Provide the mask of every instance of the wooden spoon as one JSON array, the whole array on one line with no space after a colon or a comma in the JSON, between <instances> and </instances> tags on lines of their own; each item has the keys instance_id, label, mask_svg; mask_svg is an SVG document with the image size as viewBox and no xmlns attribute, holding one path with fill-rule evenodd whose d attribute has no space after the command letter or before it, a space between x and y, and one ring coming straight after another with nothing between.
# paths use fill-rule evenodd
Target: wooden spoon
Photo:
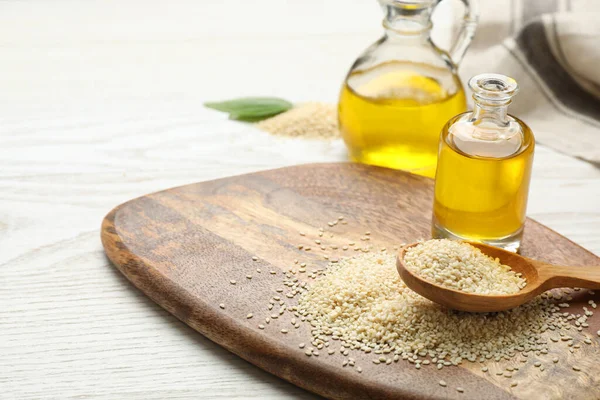
<instances>
[{"instance_id":1,"label":"wooden spoon","mask_svg":"<svg viewBox=\"0 0 600 400\"><path fill-rule=\"evenodd\" d=\"M527 258L505 250L484 244L468 242L473 246L478 248L484 253L494 258L498 258L502 264L510 266L514 272L521 273L526 279L527 285L516 294L506 295L483 295L467 293L443 287L425 280L415 274L404 265L404 256L406 251L419 243L408 244L401 249L397 259L397 269L402 279L408 287L417 293L437 303L452 309L471 312L493 312L511 309L523 304L545 291L553 288L568 287L579 287L591 289L600 289L600 266L574 267L558 266Z\"/></svg>"}]
</instances>

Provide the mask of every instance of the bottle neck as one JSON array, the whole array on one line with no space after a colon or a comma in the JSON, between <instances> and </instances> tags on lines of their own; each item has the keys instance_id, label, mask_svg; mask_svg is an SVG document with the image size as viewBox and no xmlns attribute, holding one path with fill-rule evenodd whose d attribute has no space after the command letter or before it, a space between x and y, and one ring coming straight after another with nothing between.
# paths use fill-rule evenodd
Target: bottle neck
<instances>
[{"instance_id":1,"label":"bottle neck","mask_svg":"<svg viewBox=\"0 0 600 400\"><path fill-rule=\"evenodd\" d=\"M488 121L493 122L500 126L506 126L510 123L508 116L508 107L511 102L507 102L502 104L490 104L482 102L476 100L474 104L474 108L470 119L472 122L481 121Z\"/></svg>"},{"instance_id":2,"label":"bottle neck","mask_svg":"<svg viewBox=\"0 0 600 400\"><path fill-rule=\"evenodd\" d=\"M497 101L485 101L474 96L475 101L474 108L471 114L465 122L471 125L473 129L469 131L471 136L479 140L489 141L506 140L512 138L522 130L519 125L514 119L508 115L508 107L511 100Z\"/></svg>"},{"instance_id":3,"label":"bottle neck","mask_svg":"<svg viewBox=\"0 0 600 400\"><path fill-rule=\"evenodd\" d=\"M389 37L394 36L400 38L406 38L415 36L420 37L429 37L432 24L430 20L432 7L412 8L408 8L401 6L390 4L384 6L385 17L383 20L383 25Z\"/></svg>"}]
</instances>

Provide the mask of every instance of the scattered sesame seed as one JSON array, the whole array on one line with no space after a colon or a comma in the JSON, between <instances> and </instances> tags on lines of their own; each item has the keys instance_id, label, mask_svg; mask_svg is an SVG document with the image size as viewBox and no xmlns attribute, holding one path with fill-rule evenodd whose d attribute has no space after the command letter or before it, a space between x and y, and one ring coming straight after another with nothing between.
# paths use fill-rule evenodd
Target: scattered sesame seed
<instances>
[{"instance_id":1,"label":"scattered sesame seed","mask_svg":"<svg viewBox=\"0 0 600 400\"><path fill-rule=\"evenodd\" d=\"M236 283L236 281L234 280L230 280L230 284L235 285Z\"/></svg>"},{"instance_id":2,"label":"scattered sesame seed","mask_svg":"<svg viewBox=\"0 0 600 400\"><path fill-rule=\"evenodd\" d=\"M358 373L362 373L362 369L359 365L356 369Z\"/></svg>"},{"instance_id":3,"label":"scattered sesame seed","mask_svg":"<svg viewBox=\"0 0 600 400\"><path fill-rule=\"evenodd\" d=\"M576 366L572 366L572 369L575 371L581 371L580 367Z\"/></svg>"},{"instance_id":4,"label":"scattered sesame seed","mask_svg":"<svg viewBox=\"0 0 600 400\"><path fill-rule=\"evenodd\" d=\"M458 387L456 388L457 392L462 393L464 392L464 389L462 387Z\"/></svg>"},{"instance_id":5,"label":"scattered sesame seed","mask_svg":"<svg viewBox=\"0 0 600 400\"><path fill-rule=\"evenodd\" d=\"M516 387L518 384L518 382L512 382L511 385L511 387Z\"/></svg>"},{"instance_id":6,"label":"scattered sesame seed","mask_svg":"<svg viewBox=\"0 0 600 400\"><path fill-rule=\"evenodd\" d=\"M445 387L447 386L447 384L444 380L440 380L439 383L440 386Z\"/></svg>"},{"instance_id":7,"label":"scattered sesame seed","mask_svg":"<svg viewBox=\"0 0 600 400\"><path fill-rule=\"evenodd\" d=\"M252 258L253 261L258 261L258 257L254 256Z\"/></svg>"},{"instance_id":8,"label":"scattered sesame seed","mask_svg":"<svg viewBox=\"0 0 600 400\"><path fill-rule=\"evenodd\" d=\"M260 324L259 323L258 328L262 330L263 329L266 327L262 324Z\"/></svg>"},{"instance_id":9,"label":"scattered sesame seed","mask_svg":"<svg viewBox=\"0 0 600 400\"><path fill-rule=\"evenodd\" d=\"M281 331L280 332L284 334L288 333L288 330L286 329L281 329Z\"/></svg>"},{"instance_id":10,"label":"scattered sesame seed","mask_svg":"<svg viewBox=\"0 0 600 400\"><path fill-rule=\"evenodd\" d=\"M250 275L246 275L247 280L248 279L252 279L252 276Z\"/></svg>"},{"instance_id":11,"label":"scattered sesame seed","mask_svg":"<svg viewBox=\"0 0 600 400\"><path fill-rule=\"evenodd\" d=\"M292 269L282 277L284 286L290 291L286 296L299 297L298 304L287 309L301 320L311 324L312 344L319 349L326 348L333 339L341 342L340 353L348 355L350 349L391 355L373 360L374 364L390 364L401 357L409 361L418 369L431 363L441 370L445 366L456 366L468 360L472 362L490 359L501 362L521 353L526 358L528 353L539 355L548 353L547 344L542 333L550 331L561 338L549 337L554 342L561 340L570 342L573 347L573 338L564 334L575 330L576 322L582 327L589 314L578 315L556 312L557 306L551 303L553 293L534 299L523 312L519 307L509 313L487 316L481 333L472 329L483 322L479 314L467 315L446 312L437 306L421 307L424 300L408 289L399 278L395 269L395 255L384 252L365 253L364 250L379 249L373 246L366 246L353 256L334 260L325 268L316 269L304 276L317 278L308 285L294 277ZM499 339L490 341L488 345L478 348L471 348L471 344L488 337L492 330ZM402 327L416 318L423 322L420 329L408 334ZM436 327L436 337L430 341L430 327ZM527 325L527 330L517 332L513 327ZM505 373L510 376L517 367L509 367ZM361 280L347 280L348 276L361 276ZM393 304L403 304L401 313ZM329 348L327 354L334 355L336 350ZM488 367L481 367L482 372L488 372ZM415 348L431 350L415 352ZM462 352L455 353L458 344ZM300 324L291 322L297 328ZM463 343L462 337L469 339Z\"/></svg>"},{"instance_id":12,"label":"scattered sesame seed","mask_svg":"<svg viewBox=\"0 0 600 400\"><path fill-rule=\"evenodd\" d=\"M219 307L222 309L225 309L225 305L222 303L220 305L219 303Z\"/></svg>"}]
</instances>

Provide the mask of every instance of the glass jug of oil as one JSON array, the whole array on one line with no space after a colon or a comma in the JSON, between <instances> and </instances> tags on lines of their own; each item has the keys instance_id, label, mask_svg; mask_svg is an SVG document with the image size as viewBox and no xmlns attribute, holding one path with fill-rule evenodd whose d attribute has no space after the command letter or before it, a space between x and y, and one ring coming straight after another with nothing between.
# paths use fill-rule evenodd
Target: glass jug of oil
<instances>
[{"instance_id":1,"label":"glass jug of oil","mask_svg":"<svg viewBox=\"0 0 600 400\"><path fill-rule=\"evenodd\" d=\"M463 25L456 41L449 52L439 49L430 38L432 12L441 0L379 0L386 14L383 23L385 35L370 47L355 61L346 78L341 92L338 109L339 125L351 159L363 163L405 170L431 177L435 175L439 134L445 123L452 117L467 110L463 87L457 74L457 67L464 55L474 35L478 15L475 0L462 0L465 6L465 15Z\"/></svg>"},{"instance_id":2,"label":"glass jug of oil","mask_svg":"<svg viewBox=\"0 0 600 400\"><path fill-rule=\"evenodd\" d=\"M481 242L514 251L519 249L523 231L535 143L533 133L523 121L507 113L507 109L518 89L517 83L514 79L498 74L483 74L473 77L468 83L473 92L474 108L472 112L467 112L454 117L444 127L440 138L439 159L436 176L432 225L433 238L455 238Z\"/></svg>"}]
</instances>

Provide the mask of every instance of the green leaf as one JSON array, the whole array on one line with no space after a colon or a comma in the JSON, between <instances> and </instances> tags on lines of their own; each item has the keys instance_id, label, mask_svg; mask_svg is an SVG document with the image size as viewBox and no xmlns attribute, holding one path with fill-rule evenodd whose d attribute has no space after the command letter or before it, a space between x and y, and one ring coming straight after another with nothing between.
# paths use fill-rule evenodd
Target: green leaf
<instances>
[{"instance_id":1,"label":"green leaf","mask_svg":"<svg viewBox=\"0 0 600 400\"><path fill-rule=\"evenodd\" d=\"M292 108L293 104L281 98L267 97L249 97L217 102L208 102L204 104L207 107L220 111L229 113L230 119L245 121L250 122L254 122L271 117L286 111Z\"/></svg>"}]
</instances>

